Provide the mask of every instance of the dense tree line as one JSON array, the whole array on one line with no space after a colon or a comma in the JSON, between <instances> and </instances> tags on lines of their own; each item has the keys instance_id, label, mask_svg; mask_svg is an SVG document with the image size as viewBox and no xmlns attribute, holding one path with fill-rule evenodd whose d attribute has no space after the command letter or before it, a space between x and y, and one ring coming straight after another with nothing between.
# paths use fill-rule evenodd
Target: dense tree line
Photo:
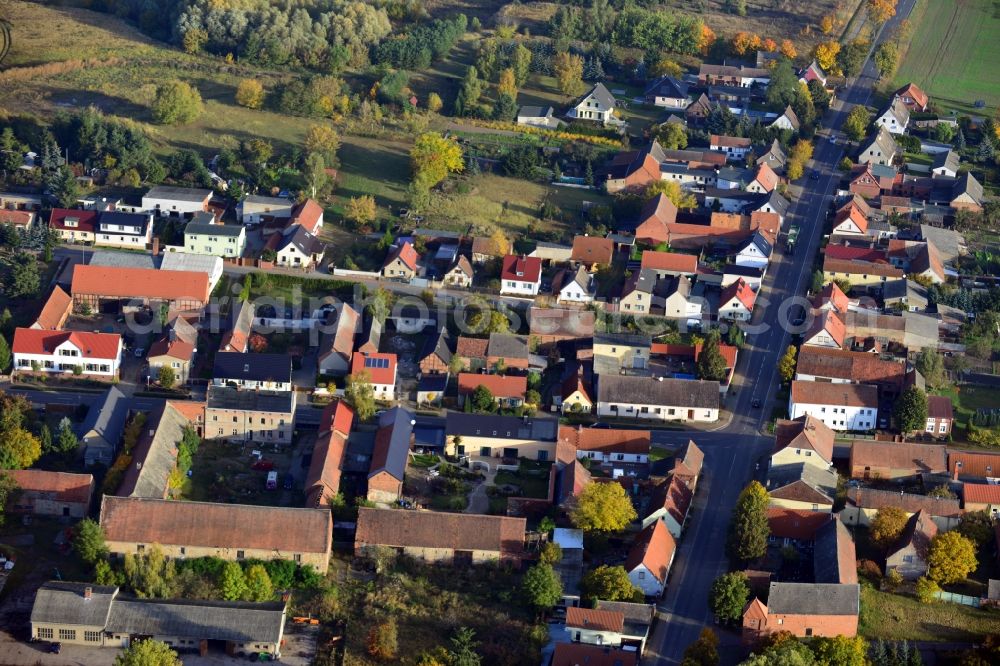
<instances>
[{"instance_id":1,"label":"dense tree line","mask_svg":"<svg viewBox=\"0 0 1000 666\"><path fill-rule=\"evenodd\" d=\"M550 34L556 44L562 47L568 46L569 41L606 42L617 46L641 49L651 54L666 51L688 54L697 54L702 46L703 22L694 16L630 5L616 13L606 0L593 0L587 8L561 6L549 23Z\"/></svg>"},{"instance_id":2,"label":"dense tree line","mask_svg":"<svg viewBox=\"0 0 1000 666\"><path fill-rule=\"evenodd\" d=\"M429 67L432 62L443 59L466 31L467 21L465 14L459 14L451 19L441 19L419 26L397 38L385 40L371 50L371 60L376 64L386 64L401 69L423 69Z\"/></svg>"}]
</instances>

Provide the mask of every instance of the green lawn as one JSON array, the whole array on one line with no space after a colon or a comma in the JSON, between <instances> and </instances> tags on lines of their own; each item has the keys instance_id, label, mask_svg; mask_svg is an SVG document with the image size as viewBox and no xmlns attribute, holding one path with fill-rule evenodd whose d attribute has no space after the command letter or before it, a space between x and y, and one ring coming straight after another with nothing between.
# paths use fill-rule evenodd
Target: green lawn
<instances>
[{"instance_id":1,"label":"green lawn","mask_svg":"<svg viewBox=\"0 0 1000 666\"><path fill-rule=\"evenodd\" d=\"M1000 102L1000 70L995 66L1000 57L1000 5L994 0L920 0L928 5L916 11L917 23L911 45L895 78L894 86L898 87L910 81L915 82L941 106L958 110L963 113L974 113L989 116ZM976 110L973 105L975 100L985 100L987 108Z\"/></svg>"},{"instance_id":2,"label":"green lawn","mask_svg":"<svg viewBox=\"0 0 1000 666\"><path fill-rule=\"evenodd\" d=\"M962 605L942 602L924 605L912 597L878 591L865 583L862 587L859 633L869 639L934 641L943 642L979 642L985 634L1000 632L1000 611L979 609Z\"/></svg>"},{"instance_id":3,"label":"green lawn","mask_svg":"<svg viewBox=\"0 0 1000 666\"><path fill-rule=\"evenodd\" d=\"M987 387L967 385L953 387L946 391L940 391L936 393L949 397L952 401L954 411L956 426L964 432L971 416L978 408L994 408L1000 405L1000 389Z\"/></svg>"}]
</instances>

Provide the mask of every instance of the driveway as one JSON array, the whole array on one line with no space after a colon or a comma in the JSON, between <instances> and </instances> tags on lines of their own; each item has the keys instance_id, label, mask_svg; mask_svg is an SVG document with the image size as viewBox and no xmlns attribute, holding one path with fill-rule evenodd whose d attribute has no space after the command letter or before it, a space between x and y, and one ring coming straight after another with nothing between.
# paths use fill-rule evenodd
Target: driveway
<instances>
[{"instance_id":1,"label":"driveway","mask_svg":"<svg viewBox=\"0 0 1000 666\"><path fill-rule=\"evenodd\" d=\"M468 505L464 513L479 514L487 514L489 511L489 497L487 493L487 488L493 486L496 474L495 468L488 471L484 472L485 476L484 480L476 485L468 495Z\"/></svg>"}]
</instances>

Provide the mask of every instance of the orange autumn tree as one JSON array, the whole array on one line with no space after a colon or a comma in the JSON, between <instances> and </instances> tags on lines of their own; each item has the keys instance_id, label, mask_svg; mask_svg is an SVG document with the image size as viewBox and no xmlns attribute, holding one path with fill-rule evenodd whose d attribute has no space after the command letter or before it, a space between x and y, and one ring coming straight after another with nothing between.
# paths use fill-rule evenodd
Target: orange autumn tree
<instances>
[{"instance_id":1,"label":"orange autumn tree","mask_svg":"<svg viewBox=\"0 0 1000 666\"><path fill-rule=\"evenodd\" d=\"M768 38L763 41L762 46L762 50L769 52L773 52L777 50L777 43L772 39Z\"/></svg>"},{"instance_id":2,"label":"orange autumn tree","mask_svg":"<svg viewBox=\"0 0 1000 666\"><path fill-rule=\"evenodd\" d=\"M740 31L733 36L732 43L732 48L737 55L744 55L748 52L753 51L759 48L761 44L761 39L758 35L744 31Z\"/></svg>"},{"instance_id":3,"label":"orange autumn tree","mask_svg":"<svg viewBox=\"0 0 1000 666\"><path fill-rule=\"evenodd\" d=\"M698 45L699 50L704 54L707 54L709 50L716 40L716 35L712 29L708 25L703 23L699 40Z\"/></svg>"},{"instance_id":4,"label":"orange autumn tree","mask_svg":"<svg viewBox=\"0 0 1000 666\"><path fill-rule=\"evenodd\" d=\"M868 10L871 17L876 23L884 23L894 16L896 12L896 0L868 0Z\"/></svg>"},{"instance_id":5,"label":"orange autumn tree","mask_svg":"<svg viewBox=\"0 0 1000 666\"><path fill-rule=\"evenodd\" d=\"M797 57L797 51L792 41L788 39L784 39L781 44L780 49L781 54L786 57L793 60Z\"/></svg>"}]
</instances>

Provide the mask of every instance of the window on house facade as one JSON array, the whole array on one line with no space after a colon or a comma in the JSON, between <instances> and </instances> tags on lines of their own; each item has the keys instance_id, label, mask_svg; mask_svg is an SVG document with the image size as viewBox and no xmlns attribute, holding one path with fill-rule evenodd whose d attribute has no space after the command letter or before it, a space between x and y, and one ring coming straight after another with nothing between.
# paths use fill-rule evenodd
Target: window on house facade
<instances>
[{"instance_id":1,"label":"window on house facade","mask_svg":"<svg viewBox=\"0 0 1000 666\"><path fill-rule=\"evenodd\" d=\"M84 630L84 641L93 643L100 642L101 638L101 632L97 631L88 631Z\"/></svg>"},{"instance_id":2,"label":"window on house facade","mask_svg":"<svg viewBox=\"0 0 1000 666\"><path fill-rule=\"evenodd\" d=\"M60 628L58 632L59 638L61 640L76 641L76 629L64 629Z\"/></svg>"},{"instance_id":3,"label":"window on house facade","mask_svg":"<svg viewBox=\"0 0 1000 666\"><path fill-rule=\"evenodd\" d=\"M52 639L54 635L54 629L47 627L39 627L36 631L37 638L42 639Z\"/></svg>"}]
</instances>

